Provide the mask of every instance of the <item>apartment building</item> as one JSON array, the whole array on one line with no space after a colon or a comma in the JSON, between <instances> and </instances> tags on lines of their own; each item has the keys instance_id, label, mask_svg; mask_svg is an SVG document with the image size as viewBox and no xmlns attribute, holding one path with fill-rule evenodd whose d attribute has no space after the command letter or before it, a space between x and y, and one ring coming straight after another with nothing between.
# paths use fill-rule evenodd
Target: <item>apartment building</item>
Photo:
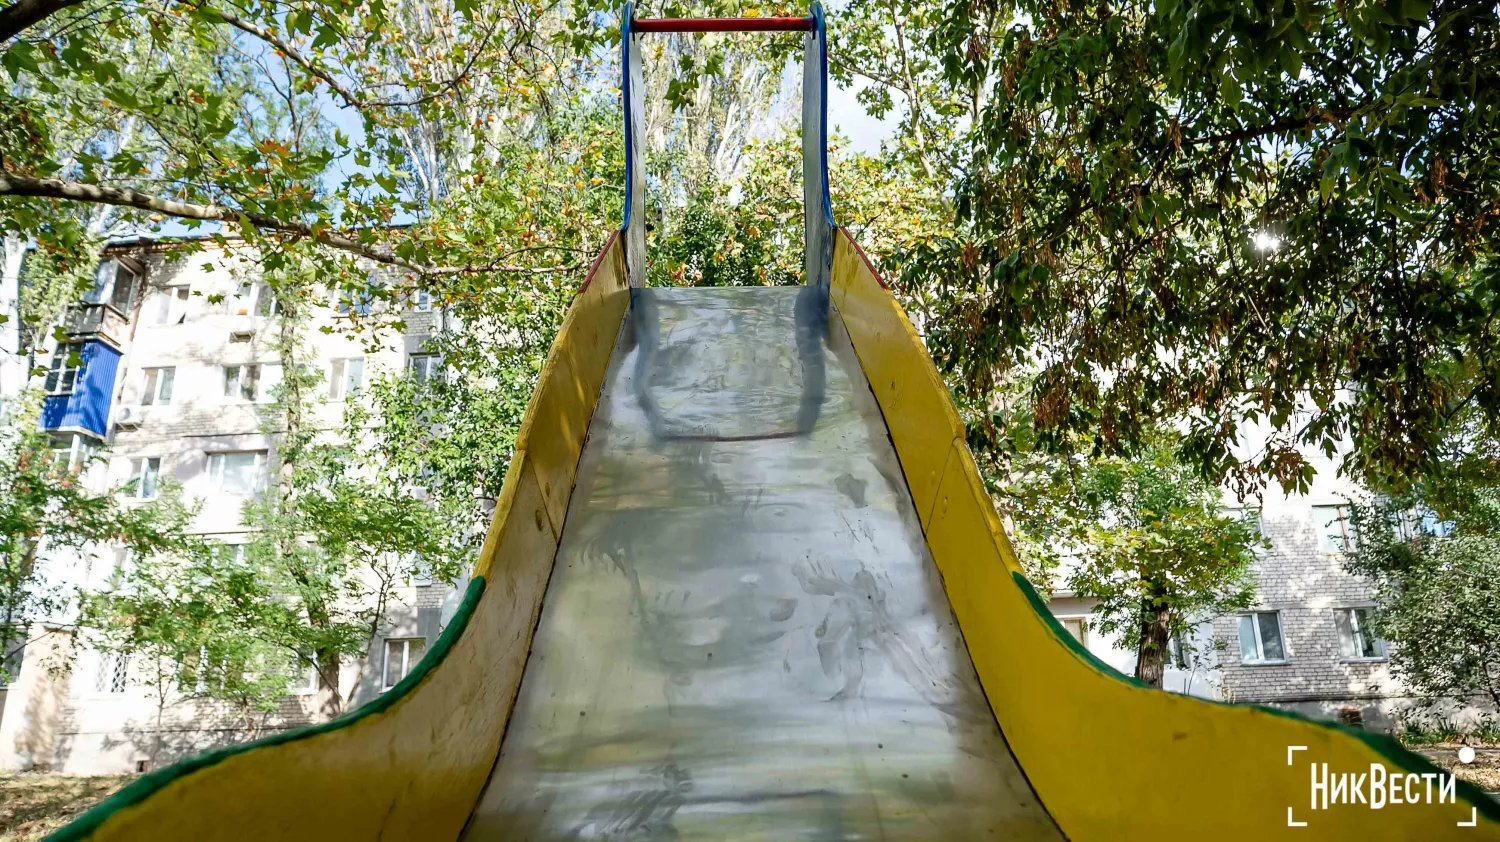
<instances>
[{"instance_id":1,"label":"apartment building","mask_svg":"<svg viewBox=\"0 0 1500 842\"><path fill-rule=\"evenodd\" d=\"M192 529L232 546L248 540L240 514L247 499L265 485L275 456L264 415L281 368L270 338L277 325L275 296L232 241L227 249L213 245L180 260L181 243L144 239L110 244L98 269L94 288L65 316L66 339L49 358L41 425L53 436L58 457L77 464L109 447L84 476L92 487L144 501L156 497L162 478L173 477L202 506ZM45 769L81 773L134 772L253 736L223 703L153 693L148 666L92 650L59 618L36 630L0 708L0 769ZM324 402L316 410L319 426L335 428L347 399L378 372L408 370L423 378L437 369L437 359L423 350L440 319L425 298L410 302L403 333L374 350L334 329L354 305L330 296L306 329L305 341L324 377ZM345 664L339 687L350 708L374 699L410 671L455 612L462 590L420 582L400 590L381 627L381 639L362 662ZM126 560L121 552L107 547L81 557L47 558L47 579L61 586L101 587ZM310 669L307 680L262 726L259 735L314 722L316 678Z\"/></svg>"},{"instance_id":2,"label":"apartment building","mask_svg":"<svg viewBox=\"0 0 1500 842\"><path fill-rule=\"evenodd\" d=\"M1307 494L1286 494L1273 487L1259 500L1224 499L1225 507L1258 516L1261 532L1270 546L1259 554L1255 567L1258 603L1245 613L1209 618L1197 624L1185 647L1174 641L1164 680L1164 689L1224 701L1264 704L1384 732L1398 728L1403 711L1419 712L1419 701L1390 673L1389 648L1370 626L1376 601L1370 583L1343 570L1343 556L1355 548L1358 537L1350 516L1350 501L1359 499L1361 488L1338 474L1336 462L1320 456L1312 460L1318 472ZM1093 602L1063 593L1049 603L1054 615L1097 656L1125 674L1133 674L1136 657L1117 640L1091 630ZM1472 725L1481 709L1477 698L1451 701L1434 714Z\"/></svg>"}]
</instances>

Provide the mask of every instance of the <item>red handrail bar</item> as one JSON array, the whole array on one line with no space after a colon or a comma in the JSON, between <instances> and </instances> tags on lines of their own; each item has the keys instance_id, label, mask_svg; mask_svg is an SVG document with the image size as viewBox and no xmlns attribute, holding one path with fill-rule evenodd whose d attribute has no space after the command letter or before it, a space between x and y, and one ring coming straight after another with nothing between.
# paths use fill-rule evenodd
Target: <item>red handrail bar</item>
<instances>
[{"instance_id":1,"label":"red handrail bar","mask_svg":"<svg viewBox=\"0 0 1500 842\"><path fill-rule=\"evenodd\" d=\"M672 33L677 32L770 32L811 31L814 26L814 18L763 17L759 18L682 18L638 19L631 21L631 30L638 32Z\"/></svg>"}]
</instances>

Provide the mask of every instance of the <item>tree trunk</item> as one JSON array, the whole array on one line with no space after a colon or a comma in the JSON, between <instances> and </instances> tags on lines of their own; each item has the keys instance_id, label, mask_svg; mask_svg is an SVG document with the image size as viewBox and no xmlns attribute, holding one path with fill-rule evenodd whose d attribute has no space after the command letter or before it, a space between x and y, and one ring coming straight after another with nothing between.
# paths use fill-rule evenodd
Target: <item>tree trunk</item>
<instances>
[{"instance_id":1,"label":"tree trunk","mask_svg":"<svg viewBox=\"0 0 1500 842\"><path fill-rule=\"evenodd\" d=\"M1158 587L1150 586L1142 601L1140 635L1136 673L1136 678L1153 687L1162 688L1165 663L1168 652L1170 610Z\"/></svg>"},{"instance_id":2,"label":"tree trunk","mask_svg":"<svg viewBox=\"0 0 1500 842\"><path fill-rule=\"evenodd\" d=\"M319 713L327 719L331 719L343 713L343 702L338 685L340 670L340 659L335 651L324 649L315 653L319 678L317 701Z\"/></svg>"}]
</instances>

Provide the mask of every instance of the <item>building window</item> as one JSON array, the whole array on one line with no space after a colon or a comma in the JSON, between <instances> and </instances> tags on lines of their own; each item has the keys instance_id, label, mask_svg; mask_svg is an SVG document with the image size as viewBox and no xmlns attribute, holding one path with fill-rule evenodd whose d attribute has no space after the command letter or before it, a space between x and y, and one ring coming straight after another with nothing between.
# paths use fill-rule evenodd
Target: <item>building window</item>
<instances>
[{"instance_id":1,"label":"building window","mask_svg":"<svg viewBox=\"0 0 1500 842\"><path fill-rule=\"evenodd\" d=\"M160 466L161 461L159 457L142 457L131 459L131 474L125 488L128 496L138 500L148 500L155 499L158 493Z\"/></svg>"},{"instance_id":2,"label":"building window","mask_svg":"<svg viewBox=\"0 0 1500 842\"><path fill-rule=\"evenodd\" d=\"M1259 612L1239 616L1239 640L1242 663L1252 664L1261 663L1283 663L1287 660L1278 612Z\"/></svg>"},{"instance_id":3,"label":"building window","mask_svg":"<svg viewBox=\"0 0 1500 842\"><path fill-rule=\"evenodd\" d=\"M413 638L411 639L394 639L385 641L385 660L383 672L383 690L389 690L402 680L421 659L425 651L425 638Z\"/></svg>"},{"instance_id":4,"label":"building window","mask_svg":"<svg viewBox=\"0 0 1500 842\"><path fill-rule=\"evenodd\" d=\"M132 300L135 283L138 277L137 273L116 258L109 258L100 263L96 271L94 286L85 297L86 303L101 304L107 303L121 313L128 313Z\"/></svg>"},{"instance_id":5,"label":"building window","mask_svg":"<svg viewBox=\"0 0 1500 842\"><path fill-rule=\"evenodd\" d=\"M1168 640L1168 657L1165 664L1184 670L1189 668L1188 654L1192 650L1186 643L1182 632L1178 630L1171 633Z\"/></svg>"},{"instance_id":6,"label":"building window","mask_svg":"<svg viewBox=\"0 0 1500 842\"><path fill-rule=\"evenodd\" d=\"M150 316L151 323L157 325L181 324L185 323L187 307L191 294L191 287L183 285L167 287L154 291L146 309Z\"/></svg>"},{"instance_id":7,"label":"building window","mask_svg":"<svg viewBox=\"0 0 1500 842\"><path fill-rule=\"evenodd\" d=\"M44 386L46 393L52 395L71 394L74 390L77 380L84 368L82 356L85 347L83 342L59 343L54 350Z\"/></svg>"},{"instance_id":8,"label":"building window","mask_svg":"<svg viewBox=\"0 0 1500 842\"><path fill-rule=\"evenodd\" d=\"M224 398L252 402L257 401L261 392L260 386L261 364L242 364L240 365L224 365L223 370Z\"/></svg>"},{"instance_id":9,"label":"building window","mask_svg":"<svg viewBox=\"0 0 1500 842\"><path fill-rule=\"evenodd\" d=\"M12 627L13 635L11 639L20 645L14 645L9 652L0 652L0 689L5 689L19 679L24 660L26 635L19 629Z\"/></svg>"},{"instance_id":10,"label":"building window","mask_svg":"<svg viewBox=\"0 0 1500 842\"><path fill-rule=\"evenodd\" d=\"M54 439L52 450L54 462L65 469L76 473L87 467L98 454L101 448L101 443L78 434L72 434L60 439Z\"/></svg>"},{"instance_id":11,"label":"building window","mask_svg":"<svg viewBox=\"0 0 1500 842\"><path fill-rule=\"evenodd\" d=\"M422 289L417 290L412 300L412 309L418 312L430 312L432 309L432 295L429 290Z\"/></svg>"},{"instance_id":12,"label":"building window","mask_svg":"<svg viewBox=\"0 0 1500 842\"><path fill-rule=\"evenodd\" d=\"M1367 660L1384 659L1386 655L1385 642L1376 635L1373 625L1374 609L1367 607L1340 608L1335 611L1335 619L1339 637L1341 658L1350 659L1363 659Z\"/></svg>"},{"instance_id":13,"label":"building window","mask_svg":"<svg viewBox=\"0 0 1500 842\"><path fill-rule=\"evenodd\" d=\"M1063 617L1058 620L1064 628L1081 646L1087 647L1087 625L1085 617Z\"/></svg>"},{"instance_id":14,"label":"building window","mask_svg":"<svg viewBox=\"0 0 1500 842\"><path fill-rule=\"evenodd\" d=\"M234 315L254 315L258 317L267 317L281 312L275 291L266 282L257 282L245 281L240 284L229 304L229 314Z\"/></svg>"},{"instance_id":15,"label":"building window","mask_svg":"<svg viewBox=\"0 0 1500 842\"><path fill-rule=\"evenodd\" d=\"M293 695L311 695L317 693L320 683L320 676L316 663L310 655L300 654L293 658L292 664L293 678L289 690Z\"/></svg>"},{"instance_id":16,"label":"building window","mask_svg":"<svg viewBox=\"0 0 1500 842\"><path fill-rule=\"evenodd\" d=\"M127 685L129 660L127 655L118 653L100 652L97 672L95 678L95 691L104 694L120 694L124 692Z\"/></svg>"},{"instance_id":17,"label":"building window","mask_svg":"<svg viewBox=\"0 0 1500 842\"><path fill-rule=\"evenodd\" d=\"M441 356L432 354L412 354L408 360L408 373L417 383L422 384L434 380L441 379L442 375Z\"/></svg>"},{"instance_id":18,"label":"building window","mask_svg":"<svg viewBox=\"0 0 1500 842\"><path fill-rule=\"evenodd\" d=\"M169 405L171 402L175 377L175 367L170 367L144 369L144 380L141 399L141 406L160 405Z\"/></svg>"},{"instance_id":19,"label":"building window","mask_svg":"<svg viewBox=\"0 0 1500 842\"><path fill-rule=\"evenodd\" d=\"M1319 546L1323 552L1349 553L1356 549L1356 537L1349 506L1345 505L1312 506L1315 524L1319 531Z\"/></svg>"},{"instance_id":20,"label":"building window","mask_svg":"<svg viewBox=\"0 0 1500 842\"><path fill-rule=\"evenodd\" d=\"M332 400L340 400L358 393L362 384L364 358L357 358L335 359L331 361L330 368L328 397Z\"/></svg>"},{"instance_id":21,"label":"building window","mask_svg":"<svg viewBox=\"0 0 1500 842\"><path fill-rule=\"evenodd\" d=\"M213 486L219 490L229 493L240 494L252 493L262 487L264 481L267 461L267 452L263 450L255 451L215 453L208 454L208 475Z\"/></svg>"}]
</instances>

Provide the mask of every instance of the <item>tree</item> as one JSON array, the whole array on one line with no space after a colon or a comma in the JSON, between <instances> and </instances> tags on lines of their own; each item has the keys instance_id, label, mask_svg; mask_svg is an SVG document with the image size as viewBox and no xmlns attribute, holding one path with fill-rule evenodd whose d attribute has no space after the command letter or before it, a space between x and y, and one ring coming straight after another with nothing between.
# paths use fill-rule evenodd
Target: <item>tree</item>
<instances>
[{"instance_id":1,"label":"tree","mask_svg":"<svg viewBox=\"0 0 1500 842\"><path fill-rule=\"evenodd\" d=\"M1288 488L1304 487L1312 471L1300 448L1333 449L1342 436L1354 441L1343 467L1376 484L1416 476L1434 465L1444 426L1465 407L1474 407L1492 439L1500 414L1494 183L1500 182L1495 77L1500 64L1500 24L1493 4L1465 2L1382 4L1329 2L1260 7L1216 0L1065 4L976 1L952 5L932 41L952 85L989 88L955 192L960 226L952 237L912 254L903 280L941 302L929 343L957 389L981 402L1029 364L1038 430L1051 442L1127 453L1161 416L1181 418L1190 426L1179 449L1212 480L1232 479L1246 491L1272 478ZM1262 421L1276 431L1265 448L1248 456L1234 450L1245 423Z\"/></svg>"},{"instance_id":2,"label":"tree","mask_svg":"<svg viewBox=\"0 0 1500 842\"><path fill-rule=\"evenodd\" d=\"M116 495L91 493L84 476L93 463L89 457L74 463L54 452L51 438L37 429L36 399L9 402L0 418L0 555L0 669L18 657L36 621L66 616L73 595L56 582L48 580L43 562L48 559L59 560L69 553L92 553L110 544L135 557L186 552L194 545L185 530L195 513L170 487L163 487L152 502L125 506Z\"/></svg>"},{"instance_id":3,"label":"tree","mask_svg":"<svg viewBox=\"0 0 1500 842\"><path fill-rule=\"evenodd\" d=\"M1447 477L1397 494L1373 498L1353 507L1358 544L1345 561L1348 571L1369 578L1375 585L1378 609L1373 628L1391 645L1389 656L1393 672L1413 691L1433 703L1481 692L1500 709L1500 486Z\"/></svg>"},{"instance_id":4,"label":"tree","mask_svg":"<svg viewBox=\"0 0 1500 842\"><path fill-rule=\"evenodd\" d=\"M1120 635L1124 646L1137 652L1136 678L1160 688L1171 641L1176 641L1185 660L1192 654L1192 627L1205 619L1249 607L1253 602L1255 548L1264 545L1254 518L1225 511L1218 488L1203 481L1194 467L1175 456L1175 435L1158 430L1148 445L1130 457L1058 455L1046 449L1032 426L1033 412L1016 384L1008 394L1011 400L985 415L966 410L971 448L979 458L981 472L1007 520L1028 578L1048 592L1059 579L1078 597L1098 600L1093 614L1097 631Z\"/></svg>"}]
</instances>

